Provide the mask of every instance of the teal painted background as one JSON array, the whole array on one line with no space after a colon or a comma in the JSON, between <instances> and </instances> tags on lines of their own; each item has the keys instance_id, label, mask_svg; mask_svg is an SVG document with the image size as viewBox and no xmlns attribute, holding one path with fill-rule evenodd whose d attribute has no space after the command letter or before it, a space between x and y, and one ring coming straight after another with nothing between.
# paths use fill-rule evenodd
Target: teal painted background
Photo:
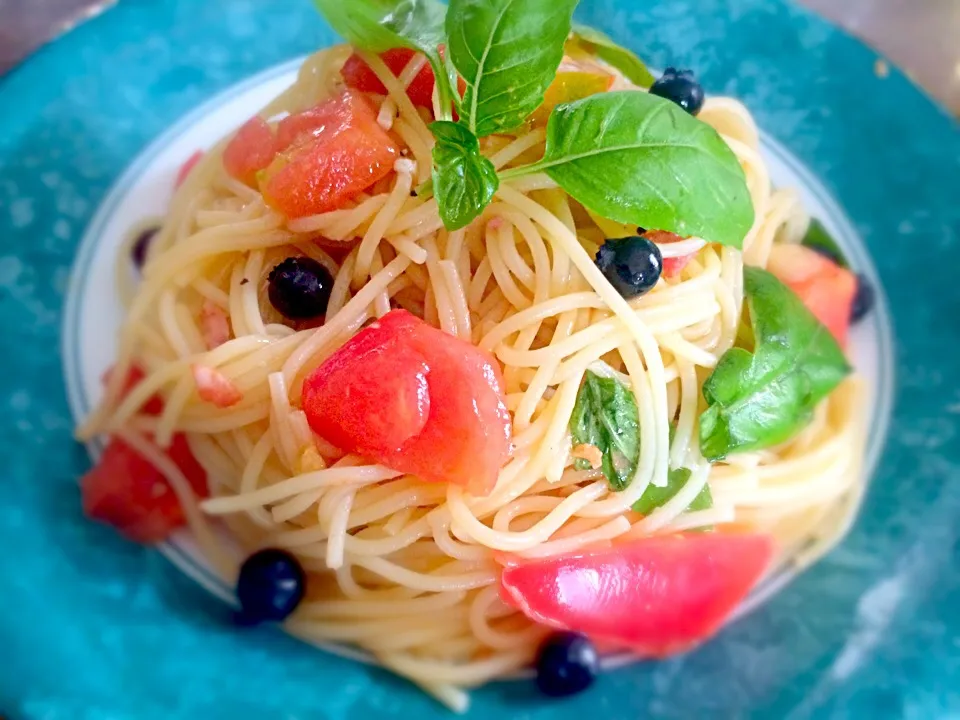
<instances>
[{"instance_id":1,"label":"teal painted background","mask_svg":"<svg viewBox=\"0 0 960 720\"><path fill-rule=\"evenodd\" d=\"M220 605L203 594L156 553L122 544L109 530L82 521L75 479L88 465L83 450L72 442L58 350L61 305L75 246L94 210L122 169L165 127L216 92L259 70L330 42L334 38L305 0L127 0L43 51L0 81L0 405L5 411L0 447L8 461L0 488L0 712L12 720L252 718L445 717L442 709L387 673L323 655L267 629L237 633ZM895 315L898 390L890 440L856 529L841 548L757 613L725 631L715 642L683 658L634 666L603 676L591 692L565 702L544 702L523 683L498 684L476 693L472 715L538 719L595 717L947 718L960 716L960 354L960 135L955 124L896 71L884 81L873 76L874 53L804 11L780 0L584 0L579 14L656 64L695 67L709 90L743 97L761 124L819 175L848 211L876 261Z\"/></svg>"}]
</instances>

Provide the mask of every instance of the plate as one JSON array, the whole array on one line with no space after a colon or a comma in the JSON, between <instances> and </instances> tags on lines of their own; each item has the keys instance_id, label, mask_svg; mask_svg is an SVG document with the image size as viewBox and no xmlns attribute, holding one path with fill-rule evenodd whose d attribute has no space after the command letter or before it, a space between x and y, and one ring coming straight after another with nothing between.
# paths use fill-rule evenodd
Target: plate
<instances>
[{"instance_id":1,"label":"plate","mask_svg":"<svg viewBox=\"0 0 960 720\"><path fill-rule=\"evenodd\" d=\"M444 710L378 669L331 657L268 630L240 634L227 623L225 607L208 599L155 552L125 546L108 530L83 522L74 481L88 462L72 441L70 412L83 413L99 387L98 376L111 359L118 308L113 292L113 248L134 220L163 210L176 167L196 148L212 144L290 82L293 65L276 63L334 39L307 2L177 1L142 7L124 3L45 50L0 83L0 104L17 110L0 118L0 284L4 332L3 388L13 429L8 438L12 477L1 488L0 539L25 550L3 554L0 635L24 661L0 679L0 711L27 717L251 717L444 716ZM930 717L950 711L949 673L960 661L959 621L947 611L959 593L960 456L955 438L960 402L949 373L960 368L955 268L960 266L956 195L960 149L956 126L902 77L875 78L873 53L792 5L746 0L729 3L654 1L642 15L622 1L583 2L579 17L606 30L659 65L684 64L697 68L709 90L743 97L765 130L764 149L777 183L801 186L809 208L840 236L858 268L872 275L868 251L888 292L898 343L894 354L884 304L853 341L876 390L870 453L879 460L861 520L843 546L768 603L699 651L667 662L638 664L606 674L589 694L560 704L543 702L523 683L500 683L475 693L472 714L570 718L590 707L613 717L764 714L779 717L859 712ZM186 539L180 536L162 550L175 564L214 591L227 595ZM897 403L887 450L878 455L892 401ZM790 578L776 575L754 598L766 598ZM61 340L66 390L54 354ZM67 271L86 225L72 279Z\"/></svg>"}]
</instances>

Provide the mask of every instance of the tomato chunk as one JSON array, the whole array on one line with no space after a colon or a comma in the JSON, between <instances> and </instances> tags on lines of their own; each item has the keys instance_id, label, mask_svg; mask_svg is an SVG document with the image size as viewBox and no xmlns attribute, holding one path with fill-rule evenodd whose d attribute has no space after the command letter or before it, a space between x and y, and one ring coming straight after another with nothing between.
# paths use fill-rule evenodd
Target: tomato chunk
<instances>
[{"instance_id":1,"label":"tomato chunk","mask_svg":"<svg viewBox=\"0 0 960 720\"><path fill-rule=\"evenodd\" d=\"M529 122L534 126L545 126L552 111L557 105L572 102L609 90L615 78L598 67L580 66L569 60L565 60L560 66L554 79L546 90L543 102L531 117Z\"/></svg>"},{"instance_id":2,"label":"tomato chunk","mask_svg":"<svg viewBox=\"0 0 960 720\"><path fill-rule=\"evenodd\" d=\"M393 141L377 122L375 113L359 94L347 90L342 96L328 100L297 119L288 118L276 141L289 143L258 176L259 187L267 203L288 217L295 218L329 211L340 207L342 203L380 180L392 170L398 151Z\"/></svg>"},{"instance_id":3,"label":"tomato chunk","mask_svg":"<svg viewBox=\"0 0 960 720\"><path fill-rule=\"evenodd\" d=\"M429 482L449 482L463 486L476 495L486 494L495 486L499 470L510 454L511 424L504 400L502 376L494 358L469 343L444 333L403 310L395 310L355 335L304 381L302 404L312 429L334 445Z\"/></svg>"},{"instance_id":4,"label":"tomato chunk","mask_svg":"<svg viewBox=\"0 0 960 720\"><path fill-rule=\"evenodd\" d=\"M80 481L84 513L89 517L113 526L130 540L146 544L158 542L166 538L172 531L185 524L184 515L176 495L163 476L153 465L122 440L115 438L110 441L98 462ZM185 475L194 491L201 497L207 496L206 473L190 452L185 436L176 434L167 454Z\"/></svg>"},{"instance_id":5,"label":"tomato chunk","mask_svg":"<svg viewBox=\"0 0 960 720\"><path fill-rule=\"evenodd\" d=\"M138 365L131 365L127 371L127 375L121 388L119 396L121 399L125 397L146 377L144 372ZM153 395L144 403L140 410L143 414L156 416L163 412L163 399L157 395ZM106 385L109 381L111 376L114 371L112 367L103 374L102 379L103 384Z\"/></svg>"},{"instance_id":6,"label":"tomato chunk","mask_svg":"<svg viewBox=\"0 0 960 720\"><path fill-rule=\"evenodd\" d=\"M266 168L276 156L277 150L273 130L262 118L255 116L246 122L237 132L225 148L223 154L223 166L231 176L250 186L255 186L258 172Z\"/></svg>"},{"instance_id":7,"label":"tomato chunk","mask_svg":"<svg viewBox=\"0 0 960 720\"><path fill-rule=\"evenodd\" d=\"M695 256L696 252L684 255L673 257L664 257L662 271L664 276L669 277L674 277L678 275ZM662 244L678 242L684 240L684 238L674 233L660 230L649 230L643 236L652 241L658 244Z\"/></svg>"},{"instance_id":8,"label":"tomato chunk","mask_svg":"<svg viewBox=\"0 0 960 720\"><path fill-rule=\"evenodd\" d=\"M358 54L354 53L347 60L341 70L341 74L348 86L364 92L386 94L387 90L374 72ZM435 81L433 70L429 64L425 64L407 88L407 94L414 105L431 108ZM402 48L394 48L380 54L381 58L393 74L397 76L401 73L415 54L413 50Z\"/></svg>"},{"instance_id":9,"label":"tomato chunk","mask_svg":"<svg viewBox=\"0 0 960 720\"><path fill-rule=\"evenodd\" d=\"M823 255L805 246L790 244L777 244L772 247L767 269L797 294L811 312L829 329L841 346L845 344L851 320L852 307L857 291L857 279L854 274Z\"/></svg>"},{"instance_id":10,"label":"tomato chunk","mask_svg":"<svg viewBox=\"0 0 960 720\"><path fill-rule=\"evenodd\" d=\"M177 497L160 471L125 442L117 438L112 438L95 466L88 471L81 481L81 489L84 512L87 516L115 527L129 540L147 544L162 541L174 530L186 522ZM206 472L193 455L184 434L174 434L170 447L165 452L185 476L195 493L200 497L208 496ZM145 378L143 370L134 364L129 369L121 391L121 399ZM140 410L143 414L158 415L163 412L163 400L158 396L152 396ZM104 374L103 381L108 383L112 368Z\"/></svg>"},{"instance_id":11,"label":"tomato chunk","mask_svg":"<svg viewBox=\"0 0 960 720\"><path fill-rule=\"evenodd\" d=\"M650 656L659 657L687 649L714 634L767 568L773 553L772 539L765 535L711 533L683 535L651 536L606 548L509 565L501 573L501 596L535 622L559 629L584 633L594 638Z\"/></svg>"}]
</instances>

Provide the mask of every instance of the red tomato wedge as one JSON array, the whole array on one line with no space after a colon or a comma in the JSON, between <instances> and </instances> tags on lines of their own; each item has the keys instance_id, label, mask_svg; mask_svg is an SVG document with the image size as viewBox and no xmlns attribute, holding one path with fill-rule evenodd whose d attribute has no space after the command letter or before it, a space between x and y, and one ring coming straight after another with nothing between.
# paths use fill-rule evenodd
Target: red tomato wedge
<instances>
[{"instance_id":1,"label":"red tomato wedge","mask_svg":"<svg viewBox=\"0 0 960 720\"><path fill-rule=\"evenodd\" d=\"M830 331L842 347L845 343L851 320L852 307L857 291L857 278L853 273L808 247L792 244L775 244L771 250L767 269L797 294L807 307Z\"/></svg>"},{"instance_id":2,"label":"red tomato wedge","mask_svg":"<svg viewBox=\"0 0 960 720\"><path fill-rule=\"evenodd\" d=\"M773 540L765 535L710 533L682 535L654 536L617 544L613 547L521 563L503 568L500 590L505 601L521 610L530 620L559 629L584 633L591 637L650 656L660 657L689 648L716 632L766 569L773 555Z\"/></svg>"},{"instance_id":3,"label":"red tomato wedge","mask_svg":"<svg viewBox=\"0 0 960 720\"><path fill-rule=\"evenodd\" d=\"M386 94L387 90L374 72L358 54L354 53L347 60L341 70L341 75L348 86L363 92ZM414 105L431 108L435 81L433 71L429 64L425 64L407 88L407 94ZM404 48L389 49L379 56L394 75L399 76L416 53L412 50Z\"/></svg>"},{"instance_id":4,"label":"red tomato wedge","mask_svg":"<svg viewBox=\"0 0 960 720\"><path fill-rule=\"evenodd\" d=\"M695 256L696 253L689 254L675 257L663 258L663 275L667 277L674 277L678 275ZM659 230L649 230L642 236L658 244L664 244L682 241L684 238L671 232Z\"/></svg>"},{"instance_id":5,"label":"red tomato wedge","mask_svg":"<svg viewBox=\"0 0 960 720\"><path fill-rule=\"evenodd\" d=\"M231 176L250 186L256 186L257 173L267 167L275 158L277 151L273 130L262 118L255 116L243 125L229 142L223 152L223 163L226 170Z\"/></svg>"},{"instance_id":6,"label":"red tomato wedge","mask_svg":"<svg viewBox=\"0 0 960 720\"><path fill-rule=\"evenodd\" d=\"M342 449L363 455L373 461L431 482L449 482L463 486L476 495L485 495L495 486L499 470L511 451L511 420L505 405L502 378L496 360L472 344L444 333L403 310L394 310L358 333L304 380L302 406L313 430Z\"/></svg>"},{"instance_id":7,"label":"red tomato wedge","mask_svg":"<svg viewBox=\"0 0 960 720\"><path fill-rule=\"evenodd\" d=\"M201 150L197 150L183 163L178 171L174 187L177 188L184 182L192 170L202 158L204 154Z\"/></svg>"},{"instance_id":8,"label":"red tomato wedge","mask_svg":"<svg viewBox=\"0 0 960 720\"><path fill-rule=\"evenodd\" d=\"M110 441L98 462L81 480L83 508L86 516L113 526L126 537L134 542L153 543L163 540L175 529L185 524L184 515L176 495L163 476L153 465L120 439L115 438ZM185 475L194 491L203 498L207 495L206 474L191 453L185 437L179 434L174 436L172 444L167 453Z\"/></svg>"},{"instance_id":9,"label":"red tomato wedge","mask_svg":"<svg viewBox=\"0 0 960 720\"><path fill-rule=\"evenodd\" d=\"M175 529L185 524L185 519L177 497L162 474L149 461L120 439L112 438L97 463L81 480L81 489L84 512L90 517L115 527L130 540L146 544L162 541ZM194 457L183 434L175 434L166 454L183 473L196 494L202 498L208 495L206 472ZM121 398L130 392L146 375L137 365L131 365L121 392ZM159 415L163 410L163 400L153 395L141 409L144 414ZM112 369L104 374L104 382L108 381Z\"/></svg>"},{"instance_id":10,"label":"red tomato wedge","mask_svg":"<svg viewBox=\"0 0 960 720\"><path fill-rule=\"evenodd\" d=\"M399 153L395 143L377 122L375 112L358 93L347 91L341 96L328 100L303 114L285 120L286 126L277 132L288 145L257 176L260 189L267 204L288 217L294 218L326 212L342 206L343 202L377 182L390 172Z\"/></svg>"},{"instance_id":11,"label":"red tomato wedge","mask_svg":"<svg viewBox=\"0 0 960 720\"><path fill-rule=\"evenodd\" d=\"M126 397L145 377L144 371L138 365L131 365L127 372L127 376L120 390L120 398ZM149 398L140 409L140 412L147 415L160 415L163 411L163 400L157 394ZM109 381L114 369L110 368L103 374L102 382L105 386Z\"/></svg>"}]
</instances>

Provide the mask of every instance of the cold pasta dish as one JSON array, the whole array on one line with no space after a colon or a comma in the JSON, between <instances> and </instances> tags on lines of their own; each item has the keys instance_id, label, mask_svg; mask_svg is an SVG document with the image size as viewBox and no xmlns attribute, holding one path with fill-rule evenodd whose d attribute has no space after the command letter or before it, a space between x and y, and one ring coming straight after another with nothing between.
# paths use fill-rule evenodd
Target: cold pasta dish
<instances>
[{"instance_id":1,"label":"cold pasta dish","mask_svg":"<svg viewBox=\"0 0 960 720\"><path fill-rule=\"evenodd\" d=\"M186 525L214 569L234 588L243 623L274 622L308 643L352 645L454 708L465 709L468 689L532 666L543 693L564 696L588 687L605 653L657 658L688 650L714 635L763 576L786 563L809 564L843 535L862 492L867 393L846 355L848 329L869 310L872 293L789 188L773 188L750 113L732 98L706 97L693 72L670 68L655 77L638 57L599 32L571 21L576 0L316 1L325 18L347 43L309 56L289 90L183 165L169 209L155 228L136 228L118 263L127 302L115 363L104 379L103 400L77 431L83 441L102 436L107 446L81 484L84 510L135 542L156 544Z\"/></svg>"}]
</instances>

